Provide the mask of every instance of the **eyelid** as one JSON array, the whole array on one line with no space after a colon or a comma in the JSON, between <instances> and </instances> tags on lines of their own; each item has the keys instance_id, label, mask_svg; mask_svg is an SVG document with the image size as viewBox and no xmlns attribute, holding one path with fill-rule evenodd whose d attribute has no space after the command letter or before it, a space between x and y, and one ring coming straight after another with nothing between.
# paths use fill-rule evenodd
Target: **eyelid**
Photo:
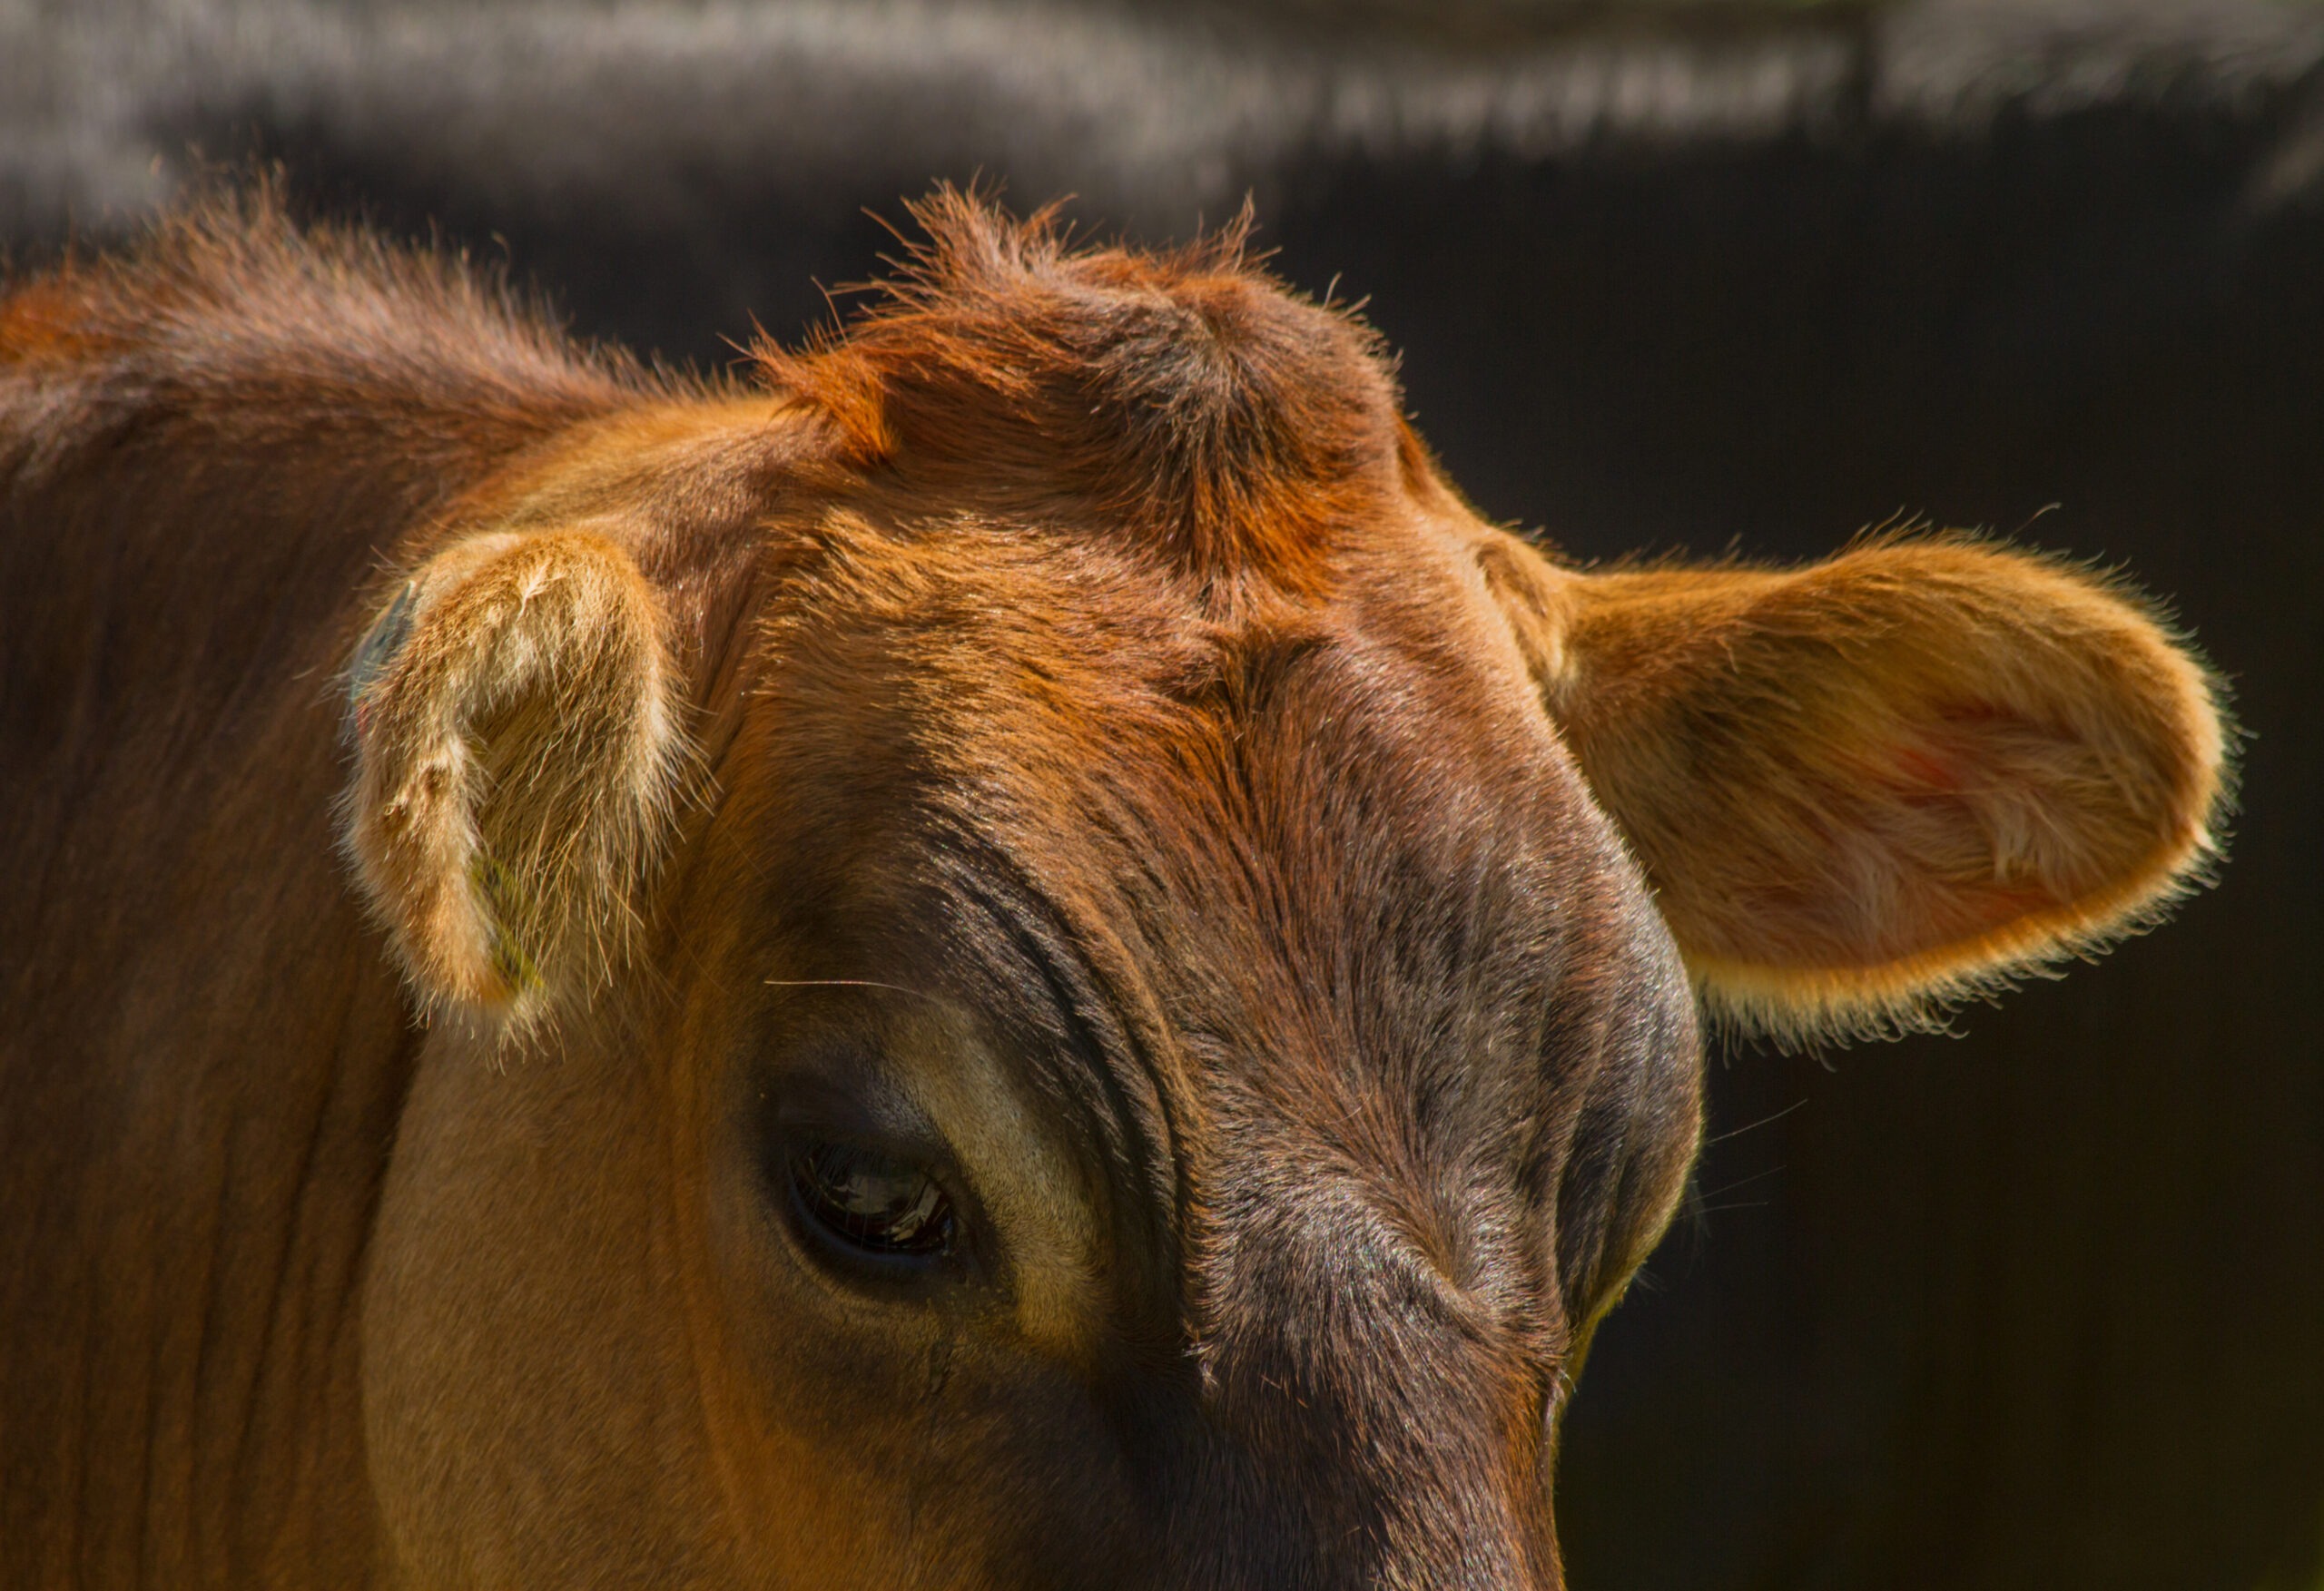
<instances>
[{"instance_id":1,"label":"eyelid","mask_svg":"<svg viewBox=\"0 0 2324 1591\"><path fill-rule=\"evenodd\" d=\"M787 1134L811 1131L936 1167L950 1167L955 1163L947 1140L908 1093L887 1079L882 1064L856 1051L851 1057L847 1082L842 1083L813 1064L787 1072L772 1088L770 1125Z\"/></svg>"},{"instance_id":2,"label":"eyelid","mask_svg":"<svg viewBox=\"0 0 2324 1591\"><path fill-rule=\"evenodd\" d=\"M786 1020L766 1035L770 1042L762 1052L756 1132L768 1187L782 1187L795 1220L804 1216L789 1184L792 1156L816 1141L841 1142L908 1162L930 1174L950 1204L957 1237L944 1261L951 1282L970 1279L1004 1305L1016 1296L1019 1235L1002 1228L980 1176L997 1176L1008 1191L1022 1181L1024 1170L1006 1158L979 1162L980 1177L970 1177L967 1160L940 1121L974 1134L987 1120L992 1101L980 1095L963 1105L961 1085L984 1079L977 1060L984 1052L958 1021L931 1023L928 1011L867 1011L860 997L841 1001L793 996L784 1000ZM967 1147L1008 1150L1015 1142L995 1145L972 1135Z\"/></svg>"}]
</instances>

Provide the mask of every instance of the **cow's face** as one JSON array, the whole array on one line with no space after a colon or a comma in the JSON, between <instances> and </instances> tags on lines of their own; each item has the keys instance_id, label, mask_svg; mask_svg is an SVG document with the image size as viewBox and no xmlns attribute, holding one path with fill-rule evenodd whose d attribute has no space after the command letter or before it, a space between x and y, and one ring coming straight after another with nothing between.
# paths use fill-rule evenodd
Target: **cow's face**
<instances>
[{"instance_id":1,"label":"cow's face","mask_svg":"<svg viewBox=\"0 0 2324 1591\"><path fill-rule=\"evenodd\" d=\"M712 824L688 918L733 923L684 982L688 1052L718 1067L709 1150L730 1193L713 1246L761 1428L821 1433L862 1467L849 1494L889 1497L900 1515L803 1516L800 1530L914 1541L1010 1583L1368 1584L1395 1565L1411 1583L1518 1585L1548 1572L1549 1415L1582 1330L1662 1223L1695 1141L1693 997L1641 881L1561 749L1458 537L1415 512L1397 530L1423 549L1376 586L1354 583L1326 609L1211 622L1101 546L1032 548L1019 529L958 522L892 540L857 526L811 575L812 623L783 639L731 762L793 773Z\"/></svg>"},{"instance_id":2,"label":"cow's face","mask_svg":"<svg viewBox=\"0 0 2324 1591\"><path fill-rule=\"evenodd\" d=\"M1574 575L1474 519L1400 426L1388 382L1361 336L1226 259L1076 258L964 211L903 303L843 346L776 368L784 406L709 406L587 437L499 493L375 624L353 670L351 852L409 968L442 1014L409 1103L379 1221L361 1343L370 1463L389 1539L411 1583L1495 1587L1559 1583L1549 1484L1555 1418L1590 1331L1668 1220L1699 1130L1697 1002L1784 1032L1871 1026L2119 928L2167 892L2204 850L2220 741L2203 679L2141 613L2097 584L2031 559L1946 541L1872 546L1809 571Z\"/></svg>"}]
</instances>

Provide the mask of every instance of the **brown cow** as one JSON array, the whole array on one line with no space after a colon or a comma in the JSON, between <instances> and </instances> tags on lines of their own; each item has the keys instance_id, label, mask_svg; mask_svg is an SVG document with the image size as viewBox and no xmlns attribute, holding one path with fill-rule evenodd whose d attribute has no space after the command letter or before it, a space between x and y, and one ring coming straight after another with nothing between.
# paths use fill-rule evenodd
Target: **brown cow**
<instances>
[{"instance_id":1,"label":"brown cow","mask_svg":"<svg viewBox=\"0 0 2324 1591\"><path fill-rule=\"evenodd\" d=\"M1553 1432L1589 1335L1668 1220L1698 1141L1699 1010L1789 1037L1890 1029L2148 921L2211 856L2223 736L2207 675L2137 598L2090 571L1954 536L1871 540L1815 567L1573 571L1476 516L1405 425L1377 343L1350 315L1293 297L1223 240L1174 257L1065 249L1053 229L940 194L915 264L848 333L710 385L575 348L456 264L342 233L300 234L261 197L170 223L132 255L26 280L0 306L0 590L5 595L0 1073L0 1579L11 1586L1554 1586Z\"/></svg>"}]
</instances>

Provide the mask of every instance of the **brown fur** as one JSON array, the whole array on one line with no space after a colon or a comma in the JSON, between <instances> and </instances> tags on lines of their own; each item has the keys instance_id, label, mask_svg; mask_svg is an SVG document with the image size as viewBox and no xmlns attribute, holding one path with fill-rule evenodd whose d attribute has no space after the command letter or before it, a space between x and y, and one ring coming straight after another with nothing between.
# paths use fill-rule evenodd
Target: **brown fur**
<instances>
[{"instance_id":1,"label":"brown fur","mask_svg":"<svg viewBox=\"0 0 2324 1591\"><path fill-rule=\"evenodd\" d=\"M776 388L801 395L830 419L841 457L852 466L893 471L892 488L927 501L969 496L1000 506L1030 496L1043 513L1070 512L1139 537L1203 584L1248 574L1295 589L1324 578L1345 526L1383 513L1396 492L1397 399L1373 333L1356 320L1284 294L1245 261L1248 216L1211 240L1167 257L1112 248L1071 251L1049 211L1020 227L996 227L975 200L944 191L912 211L929 234L877 305L846 331L799 354L763 347L759 363Z\"/></svg>"},{"instance_id":2,"label":"brown fur","mask_svg":"<svg viewBox=\"0 0 2324 1591\"><path fill-rule=\"evenodd\" d=\"M1952 536L1872 541L1809 569L1573 571L1473 516L1409 432L1371 333L1281 289L1228 237L1175 257L1068 249L1053 226L942 194L919 212L931 239L884 306L810 349L762 354L764 390L686 386L566 344L458 266L285 223L263 198L172 223L133 256L35 277L0 300L2 939L10 946L0 1085L0 1581L12 1585L1556 1586L1549 1485L1557 1409L1594 1329L1669 1216L1699 1131L1697 1002L1779 1035L1889 1026L2147 920L2211 855L2225 742L2208 678L2139 601L2069 565ZM785 1203L782 1144L832 1130L906 1144L957 1191L968 1246L906 1287L832 1269Z\"/></svg>"}]
</instances>

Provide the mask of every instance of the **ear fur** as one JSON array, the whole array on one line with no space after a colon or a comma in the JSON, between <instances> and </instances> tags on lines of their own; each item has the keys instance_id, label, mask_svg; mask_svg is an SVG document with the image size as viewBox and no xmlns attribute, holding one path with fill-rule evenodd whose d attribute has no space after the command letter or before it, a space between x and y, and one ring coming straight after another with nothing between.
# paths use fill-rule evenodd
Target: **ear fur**
<instances>
[{"instance_id":1,"label":"ear fur","mask_svg":"<svg viewBox=\"0 0 2324 1591\"><path fill-rule=\"evenodd\" d=\"M601 535L569 530L534 534L485 534L457 543L423 565L369 629L349 671L349 728L358 766L343 810L344 842L365 895L415 984L435 1003L527 1019L561 994L583 990L606 978L635 924L635 893L663 830L684 752L657 599L627 555Z\"/></svg>"},{"instance_id":2,"label":"ear fur","mask_svg":"<svg viewBox=\"0 0 2324 1591\"><path fill-rule=\"evenodd\" d=\"M1869 541L1827 562L1795 570L1662 568L1585 575L1556 570L1512 541L1483 563L1571 749L1658 889L1662 912L1711 1008L1741 1027L1793 1040L1927 1027L1946 1007L2146 927L2206 873L2225 796L2227 734L2212 677L2144 603L2112 582L2064 564L1955 536Z\"/></svg>"}]
</instances>

